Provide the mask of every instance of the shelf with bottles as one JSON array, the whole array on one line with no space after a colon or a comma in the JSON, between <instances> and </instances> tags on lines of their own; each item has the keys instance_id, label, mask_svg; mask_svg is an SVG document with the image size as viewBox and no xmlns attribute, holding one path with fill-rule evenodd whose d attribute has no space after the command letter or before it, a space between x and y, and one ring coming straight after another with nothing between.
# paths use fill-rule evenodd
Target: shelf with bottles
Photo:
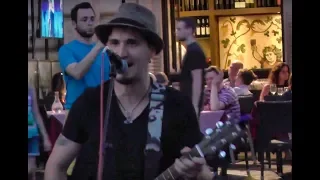
<instances>
[{"instance_id":1,"label":"shelf with bottles","mask_svg":"<svg viewBox=\"0 0 320 180\"><path fill-rule=\"evenodd\" d=\"M205 11L209 10L209 0L179 0L179 11L181 12L198 11Z\"/></svg>"},{"instance_id":2,"label":"shelf with bottles","mask_svg":"<svg viewBox=\"0 0 320 180\"><path fill-rule=\"evenodd\" d=\"M281 3L281 0L214 0L214 9L217 10L236 9L242 9L259 8L263 8L276 7L280 7Z\"/></svg>"},{"instance_id":3,"label":"shelf with bottles","mask_svg":"<svg viewBox=\"0 0 320 180\"><path fill-rule=\"evenodd\" d=\"M248 8L239 9L215 10L214 13L215 16L229 16L246 15L250 15L273 14L280 13L281 9L280 7L268 7L266 8L252 8L246 9Z\"/></svg>"},{"instance_id":4,"label":"shelf with bottles","mask_svg":"<svg viewBox=\"0 0 320 180\"><path fill-rule=\"evenodd\" d=\"M197 17L192 17L195 19L196 25L195 37L198 39L198 38L205 39L209 39L210 35L210 29L209 20L209 16L195 16Z\"/></svg>"}]
</instances>

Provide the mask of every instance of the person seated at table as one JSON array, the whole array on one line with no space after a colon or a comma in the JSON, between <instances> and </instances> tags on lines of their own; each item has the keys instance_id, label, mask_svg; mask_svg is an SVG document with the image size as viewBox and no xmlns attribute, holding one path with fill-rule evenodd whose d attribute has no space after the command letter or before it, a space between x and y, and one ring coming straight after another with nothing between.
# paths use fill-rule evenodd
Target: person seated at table
<instances>
[{"instance_id":1,"label":"person seated at table","mask_svg":"<svg viewBox=\"0 0 320 180\"><path fill-rule=\"evenodd\" d=\"M235 92L232 87L225 85L222 83L223 79L223 73L218 67L214 66L211 66L205 70L205 77L206 83L207 85L205 89L204 106L204 110L212 110L210 111L224 110L225 112L224 119L225 121L227 116L230 120L234 122L238 122L240 119L240 107L237 94Z\"/></svg>"},{"instance_id":2,"label":"person seated at table","mask_svg":"<svg viewBox=\"0 0 320 180\"><path fill-rule=\"evenodd\" d=\"M65 97L66 89L63 77L63 73L61 72L59 72L54 75L51 82L51 92L49 92L47 96L44 99L46 103L45 105L47 110L51 110L51 106L55 98L55 93L56 91L59 92L59 99L62 104L63 105L64 105L65 99L64 99Z\"/></svg>"},{"instance_id":3,"label":"person seated at table","mask_svg":"<svg viewBox=\"0 0 320 180\"><path fill-rule=\"evenodd\" d=\"M252 70L241 69L238 73L235 81L235 85L234 89L237 95L240 96L252 95L252 94L249 90L249 86L253 81L257 79L257 77Z\"/></svg>"},{"instance_id":4,"label":"person seated at table","mask_svg":"<svg viewBox=\"0 0 320 180\"><path fill-rule=\"evenodd\" d=\"M275 66L274 67L269 74L268 81L268 83L264 85L264 86L261 92L259 100L262 101L263 101L265 96L269 95L273 95L270 92L270 85L273 84L274 84L278 87L287 87L288 85L288 81L290 73L290 67L285 63L280 63Z\"/></svg>"},{"instance_id":5,"label":"person seated at table","mask_svg":"<svg viewBox=\"0 0 320 180\"><path fill-rule=\"evenodd\" d=\"M204 94L204 110L215 111L220 110L224 110L224 114L221 120L222 121L228 120L234 123L240 122L240 107L238 97L232 87L223 84L223 73L218 67L214 66L209 66L205 71L205 78L207 86L206 86ZM230 162L230 158L229 149L225 150L227 154L226 160L221 161L220 164L221 170L220 175L226 178L227 174L227 169ZM213 171L217 173L217 164L213 161L208 161L208 164L213 167Z\"/></svg>"},{"instance_id":6,"label":"person seated at table","mask_svg":"<svg viewBox=\"0 0 320 180\"><path fill-rule=\"evenodd\" d=\"M155 74L155 76L157 80L158 83L166 86L170 83L169 82L168 78L164 72L159 72Z\"/></svg>"},{"instance_id":7,"label":"person seated at table","mask_svg":"<svg viewBox=\"0 0 320 180\"><path fill-rule=\"evenodd\" d=\"M291 73L289 80L289 88L288 86L289 90L282 95L283 99L286 100L292 100L292 75Z\"/></svg>"},{"instance_id":8,"label":"person seated at table","mask_svg":"<svg viewBox=\"0 0 320 180\"><path fill-rule=\"evenodd\" d=\"M36 157L40 155L39 148L40 139L39 134L39 129L42 136L44 149L46 151L50 151L51 149L51 144L42 118L39 111L36 95L35 89L30 85L28 85L28 173L29 179L35 180L36 161Z\"/></svg>"}]
</instances>

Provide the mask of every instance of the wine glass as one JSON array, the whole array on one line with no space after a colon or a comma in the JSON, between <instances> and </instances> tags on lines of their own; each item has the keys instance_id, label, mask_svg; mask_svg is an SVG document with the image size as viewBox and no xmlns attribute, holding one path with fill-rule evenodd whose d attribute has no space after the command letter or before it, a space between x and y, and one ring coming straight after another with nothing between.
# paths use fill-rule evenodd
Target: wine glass
<instances>
[{"instance_id":1,"label":"wine glass","mask_svg":"<svg viewBox=\"0 0 320 180\"><path fill-rule=\"evenodd\" d=\"M278 88L277 89L277 94L280 96L282 96L284 92L284 88L280 87Z\"/></svg>"},{"instance_id":2,"label":"wine glass","mask_svg":"<svg viewBox=\"0 0 320 180\"><path fill-rule=\"evenodd\" d=\"M277 88L276 84L271 84L270 87L270 93L273 95L275 95L276 91L277 93Z\"/></svg>"},{"instance_id":3,"label":"wine glass","mask_svg":"<svg viewBox=\"0 0 320 180\"><path fill-rule=\"evenodd\" d=\"M287 92L289 89L289 87L284 87L284 92Z\"/></svg>"}]
</instances>

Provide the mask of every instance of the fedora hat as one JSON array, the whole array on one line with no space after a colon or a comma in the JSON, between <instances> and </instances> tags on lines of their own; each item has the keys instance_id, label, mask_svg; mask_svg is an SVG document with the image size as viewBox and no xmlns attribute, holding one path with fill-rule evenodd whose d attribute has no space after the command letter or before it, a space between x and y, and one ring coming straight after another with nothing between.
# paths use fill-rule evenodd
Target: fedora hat
<instances>
[{"instance_id":1,"label":"fedora hat","mask_svg":"<svg viewBox=\"0 0 320 180\"><path fill-rule=\"evenodd\" d=\"M141 32L146 39L155 49L157 55L163 48L163 42L161 38L156 31L156 19L154 14L150 10L145 7L135 3L123 3L119 8L118 12L114 15L108 23L99 25L95 29L95 33L97 37L102 43L106 43L113 27L130 27L136 29Z\"/></svg>"}]
</instances>

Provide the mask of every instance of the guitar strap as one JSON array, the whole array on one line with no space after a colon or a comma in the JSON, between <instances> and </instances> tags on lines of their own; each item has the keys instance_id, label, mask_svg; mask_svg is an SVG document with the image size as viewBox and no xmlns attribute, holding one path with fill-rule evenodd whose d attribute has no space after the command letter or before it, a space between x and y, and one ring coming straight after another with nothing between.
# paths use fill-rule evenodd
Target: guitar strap
<instances>
[{"instance_id":1,"label":"guitar strap","mask_svg":"<svg viewBox=\"0 0 320 180\"><path fill-rule=\"evenodd\" d=\"M159 163L162 156L161 144L162 122L164 107L165 93L166 87L160 84L154 82L150 85L152 86L150 96L149 116L148 125L148 129L147 140L144 152L145 152L144 175L144 180L152 180L156 177L159 172Z\"/></svg>"}]
</instances>

